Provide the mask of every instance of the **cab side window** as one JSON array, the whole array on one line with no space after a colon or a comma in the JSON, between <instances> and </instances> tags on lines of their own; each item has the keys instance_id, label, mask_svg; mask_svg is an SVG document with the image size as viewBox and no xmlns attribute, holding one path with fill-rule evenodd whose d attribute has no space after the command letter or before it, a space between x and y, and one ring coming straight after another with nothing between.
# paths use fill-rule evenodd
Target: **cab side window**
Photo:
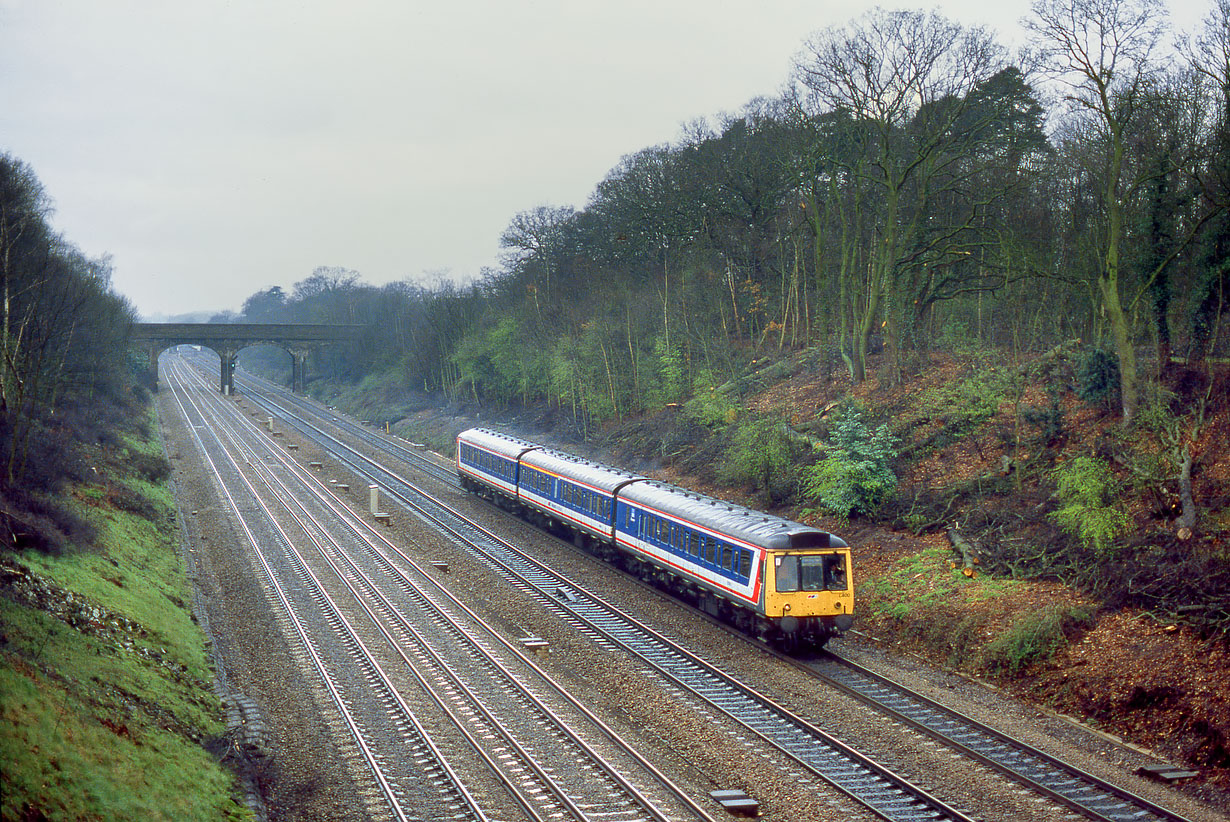
<instances>
[{"instance_id":1,"label":"cab side window","mask_svg":"<svg viewBox=\"0 0 1230 822\"><path fill-rule=\"evenodd\" d=\"M794 592L799 590L799 565L797 556L781 556L775 558L776 592Z\"/></svg>"},{"instance_id":2,"label":"cab side window","mask_svg":"<svg viewBox=\"0 0 1230 822\"><path fill-rule=\"evenodd\" d=\"M824 581L826 590L845 590L847 586L846 568L843 556L839 554L824 556Z\"/></svg>"}]
</instances>

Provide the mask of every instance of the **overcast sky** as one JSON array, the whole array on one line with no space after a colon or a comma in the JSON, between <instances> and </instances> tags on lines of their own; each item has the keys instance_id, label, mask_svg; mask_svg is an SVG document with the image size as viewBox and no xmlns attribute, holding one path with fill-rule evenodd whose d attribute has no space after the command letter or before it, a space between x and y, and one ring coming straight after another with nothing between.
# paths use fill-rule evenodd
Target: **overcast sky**
<instances>
[{"instance_id":1,"label":"overcast sky","mask_svg":"<svg viewBox=\"0 0 1230 822\"><path fill-rule=\"evenodd\" d=\"M0 0L0 150L29 163L55 204L54 226L89 256L112 255L115 287L149 317L198 311L238 310L252 292L275 285L287 288L323 264L357 270L366 282L473 278L498 261L498 237L515 213L541 204L583 206L596 185L625 153L677 139L684 122L738 110L755 96L775 94L788 76L791 59L809 33L854 16L875 4L864 0L608 0L191 0ZM1008 45L1021 40L1018 22L1029 0L945 0L938 9L960 23L989 25ZM1190 29L1211 9L1211 0L1170 0L1175 26ZM918 8L920 4L883 2L886 8Z\"/></svg>"}]
</instances>

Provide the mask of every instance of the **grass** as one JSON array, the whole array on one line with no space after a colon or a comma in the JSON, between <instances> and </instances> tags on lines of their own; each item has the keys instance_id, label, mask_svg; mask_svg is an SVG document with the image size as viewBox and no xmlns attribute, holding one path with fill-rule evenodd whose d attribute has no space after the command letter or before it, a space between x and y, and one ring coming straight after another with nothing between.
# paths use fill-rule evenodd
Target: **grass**
<instances>
[{"instance_id":1,"label":"grass","mask_svg":"<svg viewBox=\"0 0 1230 822\"><path fill-rule=\"evenodd\" d=\"M122 456L93 484L74 488L70 505L99 528L96 543L55 557L30 552L12 558L56 589L49 598L69 610L81 606L106 609L104 619L79 631L65 617L0 596L0 819L244 819L250 814L232 799L233 777L208 754L202 743L223 734L220 705L211 688L213 674L203 635L190 617L188 584L176 550L173 500L166 486L127 472ZM137 494L163 513L153 522L111 503L117 486ZM131 440L132 454L160 448L156 440Z\"/></svg>"},{"instance_id":2,"label":"grass","mask_svg":"<svg viewBox=\"0 0 1230 822\"><path fill-rule=\"evenodd\" d=\"M900 618L916 610L933 608L956 602L982 602L997 598L1018 589L1024 583L980 574L972 578L965 576L950 563L951 550L938 546L928 546L916 553L902 558L881 578L866 581L861 590L862 605L875 616L885 615Z\"/></svg>"},{"instance_id":3,"label":"grass","mask_svg":"<svg viewBox=\"0 0 1230 822\"><path fill-rule=\"evenodd\" d=\"M1083 606L1052 604L1026 616L987 645L983 657L985 665L991 672L1014 677L1033 664L1048 659L1057 651L1067 645L1072 635L1093 624L1093 609Z\"/></svg>"},{"instance_id":4,"label":"grass","mask_svg":"<svg viewBox=\"0 0 1230 822\"><path fill-rule=\"evenodd\" d=\"M898 560L885 574L865 582L860 588L861 606L873 624L879 620L891 634L910 637L912 645L931 654L951 667L1002 678L1018 677L1035 663L1044 661L1067 644L1073 635L1093 623L1093 609L1083 605L1049 604L1037 609L1023 609L1018 605L1002 609L998 604L1014 594L1028 594L1030 582L979 575L969 579L950 563L951 552L942 546L930 546Z\"/></svg>"}]
</instances>

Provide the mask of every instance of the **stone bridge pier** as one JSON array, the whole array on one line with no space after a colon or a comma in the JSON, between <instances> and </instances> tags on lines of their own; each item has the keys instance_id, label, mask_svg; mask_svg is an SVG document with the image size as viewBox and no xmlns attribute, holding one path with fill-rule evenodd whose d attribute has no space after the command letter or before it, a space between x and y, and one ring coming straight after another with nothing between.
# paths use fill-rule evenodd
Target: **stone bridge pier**
<instances>
[{"instance_id":1,"label":"stone bridge pier","mask_svg":"<svg viewBox=\"0 0 1230 822\"><path fill-rule=\"evenodd\" d=\"M146 323L135 325L132 344L144 347L148 354L151 368L156 376L159 356L163 350L183 344L196 345L213 349L220 357L219 391L226 395L234 394L234 370L239 352L250 345L267 344L283 348L292 358L292 390L297 394L305 391L308 356L323 345L357 341L361 327L349 325L285 324Z\"/></svg>"}]
</instances>

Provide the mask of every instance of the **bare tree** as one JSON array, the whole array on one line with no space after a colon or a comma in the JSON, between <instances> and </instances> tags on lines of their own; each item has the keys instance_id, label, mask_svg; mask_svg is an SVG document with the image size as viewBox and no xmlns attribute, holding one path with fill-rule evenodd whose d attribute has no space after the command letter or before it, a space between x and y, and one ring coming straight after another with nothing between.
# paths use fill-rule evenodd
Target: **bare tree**
<instances>
[{"instance_id":1,"label":"bare tree","mask_svg":"<svg viewBox=\"0 0 1230 822\"><path fill-rule=\"evenodd\" d=\"M37 290L46 279L39 265L31 265L31 258L43 251L50 239L46 234L46 218L51 210L51 205L33 171L24 163L8 155L0 155L0 284L2 288L2 328L0 332L0 413L20 414L21 398L25 389L22 364L25 348L29 342L27 328L33 317L32 312L23 309L29 292Z\"/></svg>"},{"instance_id":2,"label":"bare tree","mask_svg":"<svg viewBox=\"0 0 1230 822\"><path fill-rule=\"evenodd\" d=\"M1129 132L1140 116L1160 67L1154 58L1168 27L1162 0L1035 0L1026 22L1045 61L1046 71L1065 88L1065 98L1074 114L1089 121L1101 139L1091 144L1098 153L1096 163L1100 172L1101 204L1104 220L1100 266L1095 282L1119 358L1123 421L1125 428L1134 421L1139 401L1138 371L1131 325L1122 291L1121 248L1124 239L1126 204L1154 170L1129 178L1125 173Z\"/></svg>"},{"instance_id":3,"label":"bare tree","mask_svg":"<svg viewBox=\"0 0 1230 822\"><path fill-rule=\"evenodd\" d=\"M1192 313L1192 354L1199 360L1208 355L1222 333L1221 322L1230 288L1230 0L1216 0L1200 31L1186 44L1184 49L1191 67L1204 82L1207 102L1207 161L1201 187L1207 202L1217 212L1211 217L1201 255L1206 271L1205 277L1194 285L1196 307Z\"/></svg>"},{"instance_id":4,"label":"bare tree","mask_svg":"<svg viewBox=\"0 0 1230 822\"><path fill-rule=\"evenodd\" d=\"M500 246L511 251L507 261L512 268L529 272L531 279L536 280L531 285L536 313L541 317L541 307L543 302L551 305L553 268L556 264L555 256L561 251L563 244L562 230L577 214L572 207L556 207L541 205L532 209L518 213L500 238Z\"/></svg>"}]
</instances>

